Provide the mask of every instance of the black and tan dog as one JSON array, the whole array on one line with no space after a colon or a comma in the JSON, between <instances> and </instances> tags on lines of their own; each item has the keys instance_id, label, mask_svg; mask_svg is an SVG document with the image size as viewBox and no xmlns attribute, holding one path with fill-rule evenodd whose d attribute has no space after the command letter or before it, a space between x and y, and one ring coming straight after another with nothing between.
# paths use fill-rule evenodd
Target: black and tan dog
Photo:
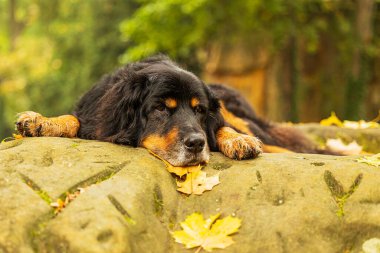
<instances>
[{"instance_id":1,"label":"black and tan dog","mask_svg":"<svg viewBox=\"0 0 380 253\"><path fill-rule=\"evenodd\" d=\"M77 137L85 139L93 139L127 145L144 147L154 152L175 166L193 165L208 162L210 151L219 151L228 157L235 159L244 159L255 158L262 152L288 152L321 153L325 152L315 148L312 142L293 129L284 127L259 119L251 108L241 95L232 89L219 85L206 85L193 74L179 67L166 57L158 56L127 65L110 75L106 76L81 98L73 115L66 115L54 118L47 118L35 112L28 112L20 113L16 124L19 132L24 136L40 136Z\"/></svg>"}]
</instances>

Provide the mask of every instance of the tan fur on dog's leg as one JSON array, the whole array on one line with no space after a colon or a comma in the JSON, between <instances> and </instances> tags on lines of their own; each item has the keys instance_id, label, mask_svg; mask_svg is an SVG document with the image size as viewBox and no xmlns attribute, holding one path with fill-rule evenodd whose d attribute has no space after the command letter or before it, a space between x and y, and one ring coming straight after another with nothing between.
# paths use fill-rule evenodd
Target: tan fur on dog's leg
<instances>
[{"instance_id":1,"label":"tan fur on dog's leg","mask_svg":"<svg viewBox=\"0 0 380 253\"><path fill-rule=\"evenodd\" d=\"M241 160L242 159L248 159L257 157L262 151L261 145L262 145L261 141L256 137L243 134L237 132L233 129L229 127L221 127L217 132L217 145L220 151L229 158Z\"/></svg>"},{"instance_id":2,"label":"tan fur on dog's leg","mask_svg":"<svg viewBox=\"0 0 380 253\"><path fill-rule=\"evenodd\" d=\"M16 127L19 132L22 136L35 137L39 136L62 137L74 137L76 136L80 126L79 120L75 116L71 115L65 115L57 117L47 118L38 113L30 111L29 111L18 114L18 118L16 122Z\"/></svg>"},{"instance_id":3,"label":"tan fur on dog's leg","mask_svg":"<svg viewBox=\"0 0 380 253\"><path fill-rule=\"evenodd\" d=\"M294 153L294 152L288 149L282 147L270 145L263 144L263 149L264 153Z\"/></svg>"}]
</instances>

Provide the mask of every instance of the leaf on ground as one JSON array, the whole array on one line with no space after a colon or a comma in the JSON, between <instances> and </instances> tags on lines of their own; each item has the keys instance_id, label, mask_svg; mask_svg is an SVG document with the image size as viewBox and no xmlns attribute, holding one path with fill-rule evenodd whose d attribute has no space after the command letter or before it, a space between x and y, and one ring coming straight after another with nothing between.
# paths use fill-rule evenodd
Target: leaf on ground
<instances>
[{"instance_id":1,"label":"leaf on ground","mask_svg":"<svg viewBox=\"0 0 380 253\"><path fill-rule=\"evenodd\" d=\"M233 234L237 232L241 225L241 219L229 216L222 219L218 219L220 214L213 215L208 219L204 221L203 215L198 213L193 213L187 217L185 221L180 224L183 230L175 231L171 233L176 242L179 243L184 244L186 248L200 247L204 249L209 252L216 248L223 249L234 243L232 239L229 235Z\"/></svg>"},{"instance_id":2,"label":"leaf on ground","mask_svg":"<svg viewBox=\"0 0 380 253\"><path fill-rule=\"evenodd\" d=\"M320 121L320 125L327 126L333 126L331 125L339 126L339 127L343 126L343 124L341 120L336 116L335 112L331 112L331 113L330 117L327 118Z\"/></svg>"},{"instance_id":3,"label":"leaf on ground","mask_svg":"<svg viewBox=\"0 0 380 253\"><path fill-rule=\"evenodd\" d=\"M369 122L363 120L355 121L349 121L345 120L343 123L343 127L347 128L358 129L376 128L379 128L380 126L380 124L376 122L369 121Z\"/></svg>"},{"instance_id":4,"label":"leaf on ground","mask_svg":"<svg viewBox=\"0 0 380 253\"><path fill-rule=\"evenodd\" d=\"M336 116L335 112L331 112L331 116L327 118L320 121L320 125L326 126L330 126L334 125L340 127L355 129L379 128L380 128L380 124L376 122L379 117L380 119L380 110L379 112L379 116L377 117L373 120L368 122L364 120L355 121L351 121L345 120L343 122Z\"/></svg>"},{"instance_id":5,"label":"leaf on ground","mask_svg":"<svg viewBox=\"0 0 380 253\"><path fill-rule=\"evenodd\" d=\"M356 161L361 163L365 163L376 167L380 167L380 153L370 156L366 156L358 159Z\"/></svg>"},{"instance_id":6,"label":"leaf on ground","mask_svg":"<svg viewBox=\"0 0 380 253\"><path fill-rule=\"evenodd\" d=\"M49 205L54 208L54 213L56 214L60 212L72 201L85 191L85 189L83 188L79 188L73 193L71 193L67 192L66 195L65 200L63 200L59 198L56 202L53 202Z\"/></svg>"},{"instance_id":7,"label":"leaf on ground","mask_svg":"<svg viewBox=\"0 0 380 253\"><path fill-rule=\"evenodd\" d=\"M165 163L166 167L167 170L171 173L173 173L178 176L181 177L189 173L192 173L200 171L202 167L201 165L190 166L182 167L177 167L172 165L168 162L156 154L149 150L150 153L157 158L161 160Z\"/></svg>"},{"instance_id":8,"label":"leaf on ground","mask_svg":"<svg viewBox=\"0 0 380 253\"><path fill-rule=\"evenodd\" d=\"M343 143L341 139L328 139L326 142L326 147L328 150L340 153L344 155L354 155L359 154L361 153L363 148L355 141L352 142L348 144Z\"/></svg>"},{"instance_id":9,"label":"leaf on ground","mask_svg":"<svg viewBox=\"0 0 380 253\"><path fill-rule=\"evenodd\" d=\"M362 246L362 249L364 253L379 253L380 251L380 239L378 238L372 238L370 239L365 241Z\"/></svg>"},{"instance_id":10,"label":"leaf on ground","mask_svg":"<svg viewBox=\"0 0 380 253\"><path fill-rule=\"evenodd\" d=\"M21 139L24 137L22 135L18 134L12 134L13 138L16 139Z\"/></svg>"},{"instance_id":11,"label":"leaf on ground","mask_svg":"<svg viewBox=\"0 0 380 253\"><path fill-rule=\"evenodd\" d=\"M12 137L8 137L4 138L1 142L2 143L15 140L24 138L21 136L23 135L16 134L12 134Z\"/></svg>"},{"instance_id":12,"label":"leaf on ground","mask_svg":"<svg viewBox=\"0 0 380 253\"><path fill-rule=\"evenodd\" d=\"M63 200L59 199L55 202L53 202L49 205L54 208L54 213L56 214L62 211L65 206L65 202Z\"/></svg>"},{"instance_id":13,"label":"leaf on ground","mask_svg":"<svg viewBox=\"0 0 380 253\"><path fill-rule=\"evenodd\" d=\"M177 180L177 190L183 193L200 195L204 192L208 190L211 190L212 188L220 183L219 178L219 174L217 174L213 176L207 177L207 173L202 171L200 171L196 172L188 173L185 181L181 181Z\"/></svg>"}]
</instances>

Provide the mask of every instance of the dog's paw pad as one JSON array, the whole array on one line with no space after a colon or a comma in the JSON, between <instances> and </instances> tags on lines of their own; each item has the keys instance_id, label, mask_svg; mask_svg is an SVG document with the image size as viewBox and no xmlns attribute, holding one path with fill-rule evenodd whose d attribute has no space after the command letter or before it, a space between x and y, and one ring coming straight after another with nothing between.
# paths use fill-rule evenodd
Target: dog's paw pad
<instances>
[{"instance_id":1,"label":"dog's paw pad","mask_svg":"<svg viewBox=\"0 0 380 253\"><path fill-rule=\"evenodd\" d=\"M17 116L16 125L16 129L22 136L31 137L41 136L42 125L40 121L42 117L42 115L38 113L31 111L28 111L20 113Z\"/></svg>"}]
</instances>

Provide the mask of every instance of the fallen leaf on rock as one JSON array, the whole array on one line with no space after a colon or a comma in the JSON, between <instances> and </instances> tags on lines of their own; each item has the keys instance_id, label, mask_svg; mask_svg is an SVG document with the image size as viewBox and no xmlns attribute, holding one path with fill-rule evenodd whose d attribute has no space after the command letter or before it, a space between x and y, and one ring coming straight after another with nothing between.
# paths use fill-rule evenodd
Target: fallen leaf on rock
<instances>
[{"instance_id":1,"label":"fallen leaf on rock","mask_svg":"<svg viewBox=\"0 0 380 253\"><path fill-rule=\"evenodd\" d=\"M362 146L361 146L355 141L352 142L348 144L344 144L341 139L328 139L326 142L326 148L331 151L340 153L344 155L351 155L360 154L362 151Z\"/></svg>"},{"instance_id":2,"label":"fallen leaf on rock","mask_svg":"<svg viewBox=\"0 0 380 253\"><path fill-rule=\"evenodd\" d=\"M379 128L380 126L380 124L376 122L368 122L363 120L355 121L349 121L345 120L343 123L343 127L347 128L358 129L376 128Z\"/></svg>"},{"instance_id":3,"label":"fallen leaf on rock","mask_svg":"<svg viewBox=\"0 0 380 253\"><path fill-rule=\"evenodd\" d=\"M361 163L365 163L376 167L380 167L380 153L370 156L366 156L358 159L356 161Z\"/></svg>"},{"instance_id":4,"label":"fallen leaf on rock","mask_svg":"<svg viewBox=\"0 0 380 253\"><path fill-rule=\"evenodd\" d=\"M343 122L336 116L335 112L331 112L331 114L329 118L323 119L320 121L320 125L326 126L330 126L334 125L340 127L355 129L359 129L376 128L380 128L380 124L376 122L376 121L379 116L374 120L368 122L364 120L355 121L351 121L345 120ZM380 111L379 110L379 114L380 116Z\"/></svg>"},{"instance_id":5,"label":"fallen leaf on rock","mask_svg":"<svg viewBox=\"0 0 380 253\"><path fill-rule=\"evenodd\" d=\"M71 193L67 192L66 195L65 200L63 200L59 198L56 202L53 202L49 205L54 208L54 213L56 214L60 212L72 201L85 191L85 189L83 188L78 188L75 192Z\"/></svg>"},{"instance_id":6,"label":"fallen leaf on rock","mask_svg":"<svg viewBox=\"0 0 380 253\"><path fill-rule=\"evenodd\" d=\"M372 238L370 239L365 241L362 246L362 249L364 253L380 253L380 239L378 238Z\"/></svg>"},{"instance_id":7,"label":"fallen leaf on rock","mask_svg":"<svg viewBox=\"0 0 380 253\"><path fill-rule=\"evenodd\" d=\"M16 134L12 134L12 137L8 137L4 138L1 142L2 143L15 140L20 139L24 138L23 137L22 135Z\"/></svg>"},{"instance_id":8,"label":"fallen leaf on rock","mask_svg":"<svg viewBox=\"0 0 380 253\"><path fill-rule=\"evenodd\" d=\"M219 178L219 174L209 177L207 177L207 173L203 171L197 171L199 172L194 172L187 174L186 179L185 181L181 181L177 180L177 190L183 193L200 195L204 192L208 190L211 190L212 188L220 183Z\"/></svg>"},{"instance_id":9,"label":"fallen leaf on rock","mask_svg":"<svg viewBox=\"0 0 380 253\"><path fill-rule=\"evenodd\" d=\"M177 167L172 165L168 162L156 154L149 150L150 153L157 158L161 160L165 163L166 167L167 170L171 173L173 173L178 176L181 177L187 174L187 173L191 173L200 171L202 167L201 165L190 166L182 167Z\"/></svg>"},{"instance_id":10,"label":"fallen leaf on rock","mask_svg":"<svg viewBox=\"0 0 380 253\"><path fill-rule=\"evenodd\" d=\"M16 139L21 139L24 137L22 135L18 134L12 134L13 138Z\"/></svg>"},{"instance_id":11,"label":"fallen leaf on rock","mask_svg":"<svg viewBox=\"0 0 380 253\"><path fill-rule=\"evenodd\" d=\"M65 206L65 202L63 200L59 199L55 202L53 202L49 205L54 208L54 213L56 214L62 211L62 210Z\"/></svg>"},{"instance_id":12,"label":"fallen leaf on rock","mask_svg":"<svg viewBox=\"0 0 380 253\"><path fill-rule=\"evenodd\" d=\"M194 173L200 171L202 167L201 166L201 165L194 166L182 167L177 167L170 165L171 166L167 166L167 170L171 173L173 173L180 177L181 177L186 174L190 173Z\"/></svg>"},{"instance_id":13,"label":"fallen leaf on rock","mask_svg":"<svg viewBox=\"0 0 380 253\"><path fill-rule=\"evenodd\" d=\"M343 126L343 124L341 120L336 116L335 112L331 112L331 113L330 117L327 118L320 121L320 125L327 126L333 126L331 125L339 126L339 127Z\"/></svg>"},{"instance_id":14,"label":"fallen leaf on rock","mask_svg":"<svg viewBox=\"0 0 380 253\"><path fill-rule=\"evenodd\" d=\"M179 243L184 244L186 248L200 247L197 251L198 253L201 248L209 252L216 248L223 249L234 243L232 239L229 235L236 233L241 225L241 219L228 216L222 219L218 219L220 214L213 215L208 219L204 221L203 215L198 213L193 213L187 217L185 221L180 224L183 230L175 231L171 233L176 242Z\"/></svg>"}]
</instances>

